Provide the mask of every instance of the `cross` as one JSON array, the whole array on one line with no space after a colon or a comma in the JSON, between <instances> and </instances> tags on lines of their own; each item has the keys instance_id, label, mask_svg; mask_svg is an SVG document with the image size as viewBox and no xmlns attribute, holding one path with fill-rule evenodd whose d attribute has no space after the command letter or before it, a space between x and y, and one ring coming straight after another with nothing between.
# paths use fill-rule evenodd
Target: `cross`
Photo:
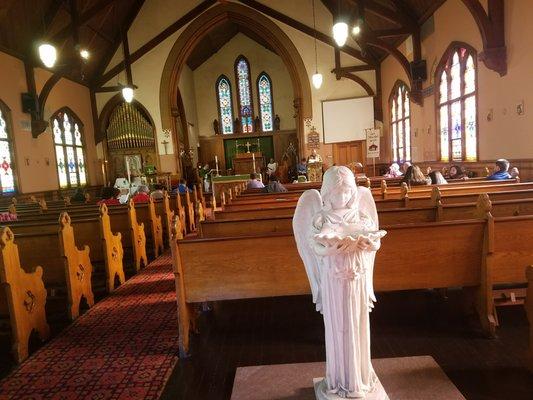
<instances>
[{"instance_id":1,"label":"cross","mask_svg":"<svg viewBox=\"0 0 533 400\"><path fill-rule=\"evenodd\" d=\"M169 143L167 140L165 140L160 143L163 144L165 151L165 155L169 154L168 153L167 150L167 147Z\"/></svg>"},{"instance_id":2,"label":"cross","mask_svg":"<svg viewBox=\"0 0 533 400\"><path fill-rule=\"evenodd\" d=\"M253 145L248 141L245 145L247 149L247 153L250 153L250 147Z\"/></svg>"}]
</instances>

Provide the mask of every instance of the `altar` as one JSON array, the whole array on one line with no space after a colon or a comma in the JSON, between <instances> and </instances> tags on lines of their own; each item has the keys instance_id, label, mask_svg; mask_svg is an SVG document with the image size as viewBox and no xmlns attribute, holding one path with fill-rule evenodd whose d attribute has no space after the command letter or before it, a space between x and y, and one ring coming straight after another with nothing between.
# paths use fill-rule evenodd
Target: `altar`
<instances>
[{"instance_id":1,"label":"altar","mask_svg":"<svg viewBox=\"0 0 533 400\"><path fill-rule=\"evenodd\" d=\"M261 168L265 165L265 161L263 156L261 152L252 152L248 153L238 153L234 155L233 162L233 170L235 175L244 174L249 174L254 172L259 173L261 172Z\"/></svg>"}]
</instances>

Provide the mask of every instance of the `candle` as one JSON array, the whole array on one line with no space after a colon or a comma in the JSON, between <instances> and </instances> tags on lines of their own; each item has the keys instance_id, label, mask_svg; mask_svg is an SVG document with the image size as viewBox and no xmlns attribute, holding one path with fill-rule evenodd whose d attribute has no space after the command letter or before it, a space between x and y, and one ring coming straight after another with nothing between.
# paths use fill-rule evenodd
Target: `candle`
<instances>
[{"instance_id":1,"label":"candle","mask_svg":"<svg viewBox=\"0 0 533 400\"><path fill-rule=\"evenodd\" d=\"M215 163L218 163L218 158L216 154L215 157Z\"/></svg>"},{"instance_id":2,"label":"candle","mask_svg":"<svg viewBox=\"0 0 533 400\"><path fill-rule=\"evenodd\" d=\"M255 153L252 153L253 165L253 171L255 174L256 170L255 157Z\"/></svg>"},{"instance_id":3,"label":"candle","mask_svg":"<svg viewBox=\"0 0 533 400\"><path fill-rule=\"evenodd\" d=\"M106 179L105 168L105 164L103 160L101 163L102 174L103 178L103 183L105 187L106 184Z\"/></svg>"},{"instance_id":4,"label":"candle","mask_svg":"<svg viewBox=\"0 0 533 400\"><path fill-rule=\"evenodd\" d=\"M131 181L131 177L129 161L126 157L126 166L128 182L129 184Z\"/></svg>"}]
</instances>

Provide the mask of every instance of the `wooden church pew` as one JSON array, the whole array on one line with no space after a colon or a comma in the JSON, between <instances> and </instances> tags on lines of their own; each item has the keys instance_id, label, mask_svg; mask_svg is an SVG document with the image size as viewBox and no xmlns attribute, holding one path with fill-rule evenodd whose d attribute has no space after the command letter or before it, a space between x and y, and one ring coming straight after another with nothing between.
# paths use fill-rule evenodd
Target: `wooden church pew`
<instances>
[{"instance_id":1,"label":"wooden church pew","mask_svg":"<svg viewBox=\"0 0 533 400\"><path fill-rule=\"evenodd\" d=\"M529 336L529 348L527 357L527 361L529 369L533 374L533 265L529 265L527 268L526 273L528 284L526 300L526 313L528 317L530 327L529 328L530 335Z\"/></svg>"},{"instance_id":2,"label":"wooden church pew","mask_svg":"<svg viewBox=\"0 0 533 400\"><path fill-rule=\"evenodd\" d=\"M18 249L14 240L15 236L8 227L4 227L0 234L0 282L2 286L0 293L0 316L9 318L11 330L12 351L15 361L19 363L26 359L29 353L28 347L31 333L35 330L43 342L50 337L50 329L47 323L45 309L47 297L47 293L42 279L43 273L42 267L38 266L32 272L26 272L21 266Z\"/></svg>"},{"instance_id":3,"label":"wooden church pew","mask_svg":"<svg viewBox=\"0 0 533 400\"><path fill-rule=\"evenodd\" d=\"M74 231L71 225L71 219L67 213L62 213L59 223L45 225L41 225L31 233L18 233L15 228L15 237L19 250L22 264L29 267L40 265L44 271L43 280L48 291L52 293L62 291L67 301L66 310L69 318L73 320L78 317L81 298L84 297L89 307L94 306L94 296L92 288L92 275L93 267L89 255L90 249L88 245L84 245L82 251L76 247ZM46 251L35 251L35 249L46 249Z\"/></svg>"}]
</instances>

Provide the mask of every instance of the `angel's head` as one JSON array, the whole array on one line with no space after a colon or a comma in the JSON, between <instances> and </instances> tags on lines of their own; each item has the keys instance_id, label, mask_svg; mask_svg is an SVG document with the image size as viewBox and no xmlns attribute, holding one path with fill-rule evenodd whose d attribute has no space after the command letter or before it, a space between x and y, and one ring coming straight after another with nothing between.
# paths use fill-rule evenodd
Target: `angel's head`
<instances>
[{"instance_id":1,"label":"angel's head","mask_svg":"<svg viewBox=\"0 0 533 400\"><path fill-rule=\"evenodd\" d=\"M354 208L356 204L357 196L357 189L355 177L351 170L344 166L333 166L326 170L324 174L321 190L321 194L325 207L333 209Z\"/></svg>"}]
</instances>

